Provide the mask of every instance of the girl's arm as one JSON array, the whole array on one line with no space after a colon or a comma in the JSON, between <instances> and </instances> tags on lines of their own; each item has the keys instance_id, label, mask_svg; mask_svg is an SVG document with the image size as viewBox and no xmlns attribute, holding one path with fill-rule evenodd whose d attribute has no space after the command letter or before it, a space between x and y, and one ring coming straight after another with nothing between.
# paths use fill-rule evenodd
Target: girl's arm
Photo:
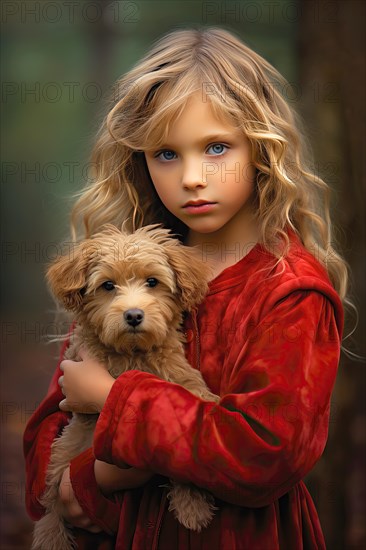
<instances>
[{"instance_id":1,"label":"girl's arm","mask_svg":"<svg viewBox=\"0 0 366 550\"><path fill-rule=\"evenodd\" d=\"M97 483L102 492L107 496L117 491L136 488L142 486L154 476L153 472L146 470L142 470L131 467L122 469L118 467L99 460L95 460L94 467L94 472Z\"/></svg>"},{"instance_id":2,"label":"girl's arm","mask_svg":"<svg viewBox=\"0 0 366 550\"><path fill-rule=\"evenodd\" d=\"M62 516L67 522L74 526L88 531L92 533L99 533L103 530L101 527L93 523L90 517L84 512L77 499L73 490L70 479L70 467L68 467L62 475L59 487L59 501L62 506Z\"/></svg>"},{"instance_id":3,"label":"girl's arm","mask_svg":"<svg viewBox=\"0 0 366 550\"><path fill-rule=\"evenodd\" d=\"M148 373L132 371L122 374L114 383L98 420L94 440L94 451L97 458L117 465L127 463L137 468L148 469L183 482L191 482L212 492L216 497L234 504L250 507L262 507L280 497L305 476L322 454L327 437L331 391L333 387L340 353L340 338L331 301L318 291L298 290L282 298L257 326L252 335L233 347L223 366L224 385L220 402L216 404L199 399L180 386L163 381Z\"/></svg>"}]
</instances>

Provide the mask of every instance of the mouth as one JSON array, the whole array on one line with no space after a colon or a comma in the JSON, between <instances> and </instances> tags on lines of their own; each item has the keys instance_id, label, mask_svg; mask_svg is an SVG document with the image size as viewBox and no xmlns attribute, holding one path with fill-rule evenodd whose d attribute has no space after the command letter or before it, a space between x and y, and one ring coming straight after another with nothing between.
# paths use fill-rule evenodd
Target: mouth
<instances>
[{"instance_id":1,"label":"mouth","mask_svg":"<svg viewBox=\"0 0 366 550\"><path fill-rule=\"evenodd\" d=\"M203 213L211 211L217 204L216 202L212 202L204 200L201 200L197 201L190 201L186 203L183 207L184 210L189 213Z\"/></svg>"},{"instance_id":2,"label":"mouth","mask_svg":"<svg viewBox=\"0 0 366 550\"><path fill-rule=\"evenodd\" d=\"M130 327L127 329L127 333L130 334L140 334L145 332L145 330L139 327Z\"/></svg>"}]
</instances>

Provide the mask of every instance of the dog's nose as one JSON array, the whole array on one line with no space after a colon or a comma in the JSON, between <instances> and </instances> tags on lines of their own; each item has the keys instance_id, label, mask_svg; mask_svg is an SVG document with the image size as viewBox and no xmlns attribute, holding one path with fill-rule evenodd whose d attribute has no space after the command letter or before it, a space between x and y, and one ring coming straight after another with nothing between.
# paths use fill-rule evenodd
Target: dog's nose
<instances>
[{"instance_id":1,"label":"dog's nose","mask_svg":"<svg viewBox=\"0 0 366 550\"><path fill-rule=\"evenodd\" d=\"M135 309L130 309L124 312L124 318L129 325L133 327L135 327L140 324L143 320L144 316L144 312L140 309L134 308Z\"/></svg>"}]
</instances>

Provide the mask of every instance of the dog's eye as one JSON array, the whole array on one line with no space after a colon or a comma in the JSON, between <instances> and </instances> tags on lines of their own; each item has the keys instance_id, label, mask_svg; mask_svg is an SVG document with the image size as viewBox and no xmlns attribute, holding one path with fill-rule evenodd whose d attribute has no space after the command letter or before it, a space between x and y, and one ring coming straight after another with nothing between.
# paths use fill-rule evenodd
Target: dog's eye
<instances>
[{"instance_id":1,"label":"dog's eye","mask_svg":"<svg viewBox=\"0 0 366 550\"><path fill-rule=\"evenodd\" d=\"M148 287L154 287L158 284L158 280L155 278L151 277L146 280L146 282Z\"/></svg>"},{"instance_id":2,"label":"dog's eye","mask_svg":"<svg viewBox=\"0 0 366 550\"><path fill-rule=\"evenodd\" d=\"M114 290L115 286L113 282L111 281L106 281L101 285L105 290L110 291Z\"/></svg>"}]
</instances>

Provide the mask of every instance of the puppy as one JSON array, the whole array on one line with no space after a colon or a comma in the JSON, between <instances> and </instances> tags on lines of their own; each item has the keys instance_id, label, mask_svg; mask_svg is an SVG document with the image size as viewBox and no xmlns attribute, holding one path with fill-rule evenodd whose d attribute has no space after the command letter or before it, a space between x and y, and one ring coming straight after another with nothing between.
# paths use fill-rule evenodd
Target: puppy
<instances>
[{"instance_id":1,"label":"puppy","mask_svg":"<svg viewBox=\"0 0 366 550\"><path fill-rule=\"evenodd\" d=\"M73 256L62 256L52 263L47 272L47 281L56 300L75 315L76 327L71 338L71 344L64 357L78 360L78 349L82 344L94 356L104 363L114 378L127 370L136 369L152 373L165 380L181 385L202 399L216 402L220 399L209 391L200 373L189 365L184 355L184 337L181 327L184 311L188 311L202 301L207 291L210 272L208 266L199 259L195 251L184 246L167 231L156 224L141 228L130 235L109 224L91 238L76 245ZM50 462L46 479L46 490L41 501L47 513L35 526L32 550L70 550L76 546L71 531L64 524L58 499L58 487L63 473L72 458L91 446L97 415L74 413L70 422L52 445ZM172 481L168 493L169 509L186 528L199 531L211 521L215 509L212 495L194 486Z\"/></svg>"}]
</instances>

